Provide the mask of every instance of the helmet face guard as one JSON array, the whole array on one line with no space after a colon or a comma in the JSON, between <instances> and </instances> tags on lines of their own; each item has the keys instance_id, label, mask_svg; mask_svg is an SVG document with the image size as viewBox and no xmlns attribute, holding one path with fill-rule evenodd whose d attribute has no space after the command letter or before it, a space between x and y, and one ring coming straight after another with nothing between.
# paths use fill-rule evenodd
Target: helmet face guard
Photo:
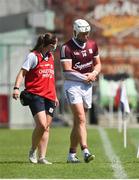
<instances>
[{"instance_id":1,"label":"helmet face guard","mask_svg":"<svg viewBox=\"0 0 139 180\"><path fill-rule=\"evenodd\" d=\"M75 19L73 26L73 30L76 31L76 35L74 35L75 39L80 32L86 33L84 32L90 32L91 28L88 22L82 19L77 19L76 21Z\"/></svg>"}]
</instances>

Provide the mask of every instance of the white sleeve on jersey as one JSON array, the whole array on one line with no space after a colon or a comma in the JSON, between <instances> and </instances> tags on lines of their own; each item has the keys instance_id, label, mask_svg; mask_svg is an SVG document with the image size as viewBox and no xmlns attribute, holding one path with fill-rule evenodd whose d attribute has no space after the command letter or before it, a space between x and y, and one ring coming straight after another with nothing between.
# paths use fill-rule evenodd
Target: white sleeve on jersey
<instances>
[{"instance_id":1,"label":"white sleeve on jersey","mask_svg":"<svg viewBox=\"0 0 139 180\"><path fill-rule=\"evenodd\" d=\"M32 52L30 52L27 56L22 66L22 68L28 71L36 66L38 62L37 56Z\"/></svg>"},{"instance_id":2,"label":"white sleeve on jersey","mask_svg":"<svg viewBox=\"0 0 139 180\"><path fill-rule=\"evenodd\" d=\"M86 80L86 76L80 73L72 71L64 71L64 73L63 74L65 79L68 80L77 81L81 81L82 82Z\"/></svg>"},{"instance_id":3,"label":"white sleeve on jersey","mask_svg":"<svg viewBox=\"0 0 139 180\"><path fill-rule=\"evenodd\" d=\"M94 58L95 58L99 57L99 53L98 55L94 56Z\"/></svg>"},{"instance_id":4,"label":"white sleeve on jersey","mask_svg":"<svg viewBox=\"0 0 139 180\"><path fill-rule=\"evenodd\" d=\"M60 59L61 62L65 62L70 61L71 63L72 59Z\"/></svg>"}]
</instances>

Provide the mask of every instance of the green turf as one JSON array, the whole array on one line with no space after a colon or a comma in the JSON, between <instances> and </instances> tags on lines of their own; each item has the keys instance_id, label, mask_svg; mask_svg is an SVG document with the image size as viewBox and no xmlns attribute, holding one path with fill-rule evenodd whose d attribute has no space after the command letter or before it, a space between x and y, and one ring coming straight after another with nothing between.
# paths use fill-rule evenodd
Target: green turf
<instances>
[{"instance_id":1,"label":"green turf","mask_svg":"<svg viewBox=\"0 0 139 180\"><path fill-rule=\"evenodd\" d=\"M51 165L41 165L39 164L35 165L28 163L28 151L30 147L31 138L32 130L12 130L0 129L0 178L33 178L38 179L42 178L49 179L53 178L82 179L109 179L113 178L113 172L110 161L107 158L104 152L101 139L98 131L95 127L88 129L88 143L91 151L95 153L96 159L92 162L87 164L83 162L82 154L78 147L78 156L83 163L77 164L67 164L66 159L69 146L69 138L70 128L61 128L57 127L51 129L49 145L48 150L48 159L54 163ZM132 139L129 138L129 143L131 142L131 145L125 150L122 143L122 135L117 132L117 130L113 130L107 129L108 133L112 142L113 147L117 154L120 158L125 169L127 173L130 178L139 178L137 169L139 169L139 161L137 161L135 157L136 149L134 143L131 141L133 139L134 135L131 135ZM134 137L137 138L137 136Z\"/></svg>"},{"instance_id":2,"label":"green turf","mask_svg":"<svg viewBox=\"0 0 139 180\"><path fill-rule=\"evenodd\" d=\"M138 129L128 129L127 132L127 148L124 148L123 141L123 133L120 133L116 130L118 129L107 129L107 132L111 141L111 142L116 154L117 154L120 159L125 170L128 176L128 178L139 178L139 171L138 173L139 167L139 159L136 158L137 150L135 142L137 142L137 140L139 137Z\"/></svg>"}]
</instances>

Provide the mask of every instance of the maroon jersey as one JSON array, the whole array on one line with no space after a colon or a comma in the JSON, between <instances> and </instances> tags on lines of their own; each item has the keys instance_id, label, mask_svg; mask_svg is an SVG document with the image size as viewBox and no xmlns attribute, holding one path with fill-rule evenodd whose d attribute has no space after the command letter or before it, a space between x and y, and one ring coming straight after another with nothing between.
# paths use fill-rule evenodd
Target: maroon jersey
<instances>
[{"instance_id":1,"label":"maroon jersey","mask_svg":"<svg viewBox=\"0 0 139 180\"><path fill-rule=\"evenodd\" d=\"M38 63L36 67L32 69L30 69L27 73L25 77L25 87L27 91L49 99L55 101L56 99L55 83L54 70L54 62L53 55L50 53L49 53L47 61L43 59L43 58L40 53L38 53L34 51L38 59Z\"/></svg>"},{"instance_id":2,"label":"maroon jersey","mask_svg":"<svg viewBox=\"0 0 139 180\"><path fill-rule=\"evenodd\" d=\"M67 60L72 60L72 69L73 69L81 73L83 73L92 72L93 68L93 64L95 63L95 57L98 56L98 48L95 41L91 40L88 40L84 45L84 47L79 46L76 41L73 38L70 40L62 46L60 55L61 57L61 61Z\"/></svg>"}]
</instances>

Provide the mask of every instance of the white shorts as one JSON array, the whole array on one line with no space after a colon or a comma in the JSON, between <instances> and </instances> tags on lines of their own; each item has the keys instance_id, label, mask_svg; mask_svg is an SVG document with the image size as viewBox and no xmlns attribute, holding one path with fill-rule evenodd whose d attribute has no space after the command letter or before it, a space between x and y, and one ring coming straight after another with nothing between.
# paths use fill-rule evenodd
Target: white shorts
<instances>
[{"instance_id":1,"label":"white shorts","mask_svg":"<svg viewBox=\"0 0 139 180\"><path fill-rule=\"evenodd\" d=\"M74 104L83 103L84 107L87 109L91 108L92 104L92 84L88 84L76 81L72 81L66 80L64 83L64 90L66 98L69 104Z\"/></svg>"}]
</instances>

